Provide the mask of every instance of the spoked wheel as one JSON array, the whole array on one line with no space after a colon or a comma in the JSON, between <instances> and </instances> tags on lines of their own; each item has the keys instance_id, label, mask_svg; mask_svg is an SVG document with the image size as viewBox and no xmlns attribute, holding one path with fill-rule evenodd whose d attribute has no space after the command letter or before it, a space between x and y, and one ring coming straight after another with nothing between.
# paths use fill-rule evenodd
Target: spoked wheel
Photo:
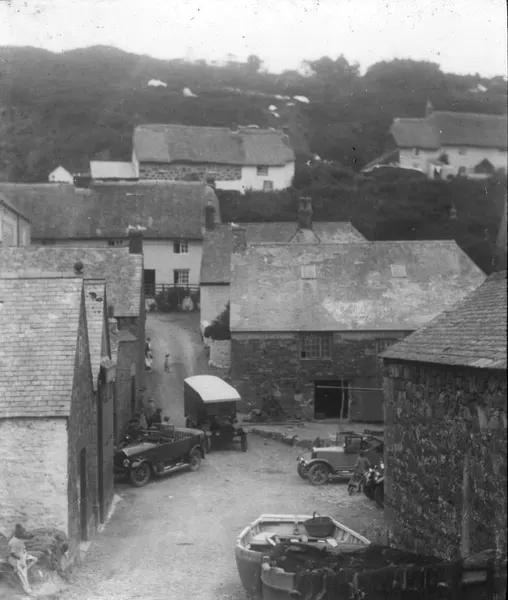
<instances>
[{"instance_id":1,"label":"spoked wheel","mask_svg":"<svg viewBox=\"0 0 508 600\"><path fill-rule=\"evenodd\" d=\"M297 467L297 472L299 476L303 479L307 479L307 470L300 464L298 464Z\"/></svg>"},{"instance_id":2,"label":"spoked wheel","mask_svg":"<svg viewBox=\"0 0 508 600\"><path fill-rule=\"evenodd\" d=\"M384 486L385 485L381 484L376 487L376 488L374 492L374 499L379 508L384 509Z\"/></svg>"},{"instance_id":3,"label":"spoked wheel","mask_svg":"<svg viewBox=\"0 0 508 600\"><path fill-rule=\"evenodd\" d=\"M195 471L199 470L201 463L202 458L200 453L198 449L194 450L193 450L190 456L189 468L191 471Z\"/></svg>"},{"instance_id":4,"label":"spoked wheel","mask_svg":"<svg viewBox=\"0 0 508 600\"><path fill-rule=\"evenodd\" d=\"M244 435L241 440L241 450L244 452L246 452L248 448L248 444L247 437L248 436Z\"/></svg>"},{"instance_id":5,"label":"spoked wheel","mask_svg":"<svg viewBox=\"0 0 508 600\"><path fill-rule=\"evenodd\" d=\"M147 484L151 476L151 472L150 467L147 463L143 463L135 468L131 469L130 474L130 480L132 484L136 487L142 487Z\"/></svg>"},{"instance_id":6,"label":"spoked wheel","mask_svg":"<svg viewBox=\"0 0 508 600\"><path fill-rule=\"evenodd\" d=\"M329 481L330 471L326 464L318 464L320 463L310 466L308 471L307 476L309 480L312 485L317 486L323 485Z\"/></svg>"}]
</instances>

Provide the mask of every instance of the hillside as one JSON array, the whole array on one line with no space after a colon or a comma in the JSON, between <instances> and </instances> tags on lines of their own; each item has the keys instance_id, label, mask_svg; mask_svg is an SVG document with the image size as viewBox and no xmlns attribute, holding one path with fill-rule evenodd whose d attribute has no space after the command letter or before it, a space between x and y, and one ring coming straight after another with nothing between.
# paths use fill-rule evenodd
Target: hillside
<instances>
[{"instance_id":1,"label":"hillside","mask_svg":"<svg viewBox=\"0 0 508 600\"><path fill-rule=\"evenodd\" d=\"M46 181L48 173L60 163L76 170L86 170L90 159L126 160L130 157L133 126L146 122L159 122L219 126L256 124L262 127L288 125L293 144L300 158L306 160L311 152L356 170L380 154L390 143L388 131L393 117L422 116L427 99L438 109L505 114L506 108L506 84L503 78L483 79L479 75L463 76L443 73L436 64L403 60L377 63L361 76L357 65L349 64L342 56L335 60L326 57L308 63L308 76L291 71L276 75L262 71L259 60L253 57L246 63L231 62L223 66L213 66L204 61L164 60L127 53L111 47L96 46L57 54L34 48L0 47L0 178L11 181ZM309 104L280 97L307 96ZM159 80L167 86L149 87L149 80ZM185 97L181 91L188 87L196 97ZM277 106L277 111L269 110L269 105Z\"/></svg>"}]
</instances>

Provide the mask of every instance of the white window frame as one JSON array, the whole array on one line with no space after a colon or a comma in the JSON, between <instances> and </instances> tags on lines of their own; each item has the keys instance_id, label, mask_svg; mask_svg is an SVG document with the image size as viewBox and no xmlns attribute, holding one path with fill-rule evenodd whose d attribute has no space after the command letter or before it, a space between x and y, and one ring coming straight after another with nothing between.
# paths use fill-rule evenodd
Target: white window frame
<instances>
[{"instance_id":1,"label":"white window frame","mask_svg":"<svg viewBox=\"0 0 508 600\"><path fill-rule=\"evenodd\" d=\"M268 176L269 174L269 167L266 165L259 165L255 168L257 169L256 172L258 176Z\"/></svg>"},{"instance_id":2,"label":"white window frame","mask_svg":"<svg viewBox=\"0 0 508 600\"><path fill-rule=\"evenodd\" d=\"M273 180L264 180L263 183L263 191L273 191L274 189L274 185Z\"/></svg>"},{"instance_id":3,"label":"white window frame","mask_svg":"<svg viewBox=\"0 0 508 600\"><path fill-rule=\"evenodd\" d=\"M300 337L300 360L331 360L332 356L332 335L327 333L303 333Z\"/></svg>"},{"instance_id":4,"label":"white window frame","mask_svg":"<svg viewBox=\"0 0 508 600\"><path fill-rule=\"evenodd\" d=\"M122 239L109 239L108 242L108 246L111 247L124 247L126 244L126 240Z\"/></svg>"},{"instance_id":5,"label":"white window frame","mask_svg":"<svg viewBox=\"0 0 508 600\"><path fill-rule=\"evenodd\" d=\"M190 283L190 269L174 269L174 275L176 274L176 278L174 277L175 285L178 286L188 286ZM181 281L182 277L187 280L185 281Z\"/></svg>"},{"instance_id":6,"label":"white window frame","mask_svg":"<svg viewBox=\"0 0 508 600\"><path fill-rule=\"evenodd\" d=\"M175 241L173 248L173 252L176 254L188 254L189 249L188 248L188 241L186 240L180 240L176 242ZM178 252L176 249L178 246Z\"/></svg>"}]
</instances>

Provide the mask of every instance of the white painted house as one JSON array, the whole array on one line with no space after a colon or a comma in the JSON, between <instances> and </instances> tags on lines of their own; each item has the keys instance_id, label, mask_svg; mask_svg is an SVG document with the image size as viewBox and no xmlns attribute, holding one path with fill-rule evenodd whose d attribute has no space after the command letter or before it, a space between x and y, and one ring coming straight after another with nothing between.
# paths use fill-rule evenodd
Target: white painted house
<instances>
[{"instance_id":1,"label":"white painted house","mask_svg":"<svg viewBox=\"0 0 508 600\"><path fill-rule=\"evenodd\" d=\"M68 183L73 184L73 175L62 166L60 165L49 174L48 179L49 183Z\"/></svg>"},{"instance_id":2,"label":"white painted house","mask_svg":"<svg viewBox=\"0 0 508 600\"><path fill-rule=\"evenodd\" d=\"M147 124L135 127L133 139L133 154L132 159L137 177L141 180L171 180L175 181L196 180L213 180L217 188L244 192L251 189L263 191L282 190L291 186L295 170L295 155L287 136L283 131L272 129L268 130L248 128L231 129L222 127L200 127L165 124Z\"/></svg>"},{"instance_id":3,"label":"white painted house","mask_svg":"<svg viewBox=\"0 0 508 600\"><path fill-rule=\"evenodd\" d=\"M398 148L400 167L420 170L432 178L439 176L440 172L459 174L469 177L480 177L499 169L507 170L507 123L507 116L466 113L433 111L429 111L424 119L395 119L391 131Z\"/></svg>"}]
</instances>

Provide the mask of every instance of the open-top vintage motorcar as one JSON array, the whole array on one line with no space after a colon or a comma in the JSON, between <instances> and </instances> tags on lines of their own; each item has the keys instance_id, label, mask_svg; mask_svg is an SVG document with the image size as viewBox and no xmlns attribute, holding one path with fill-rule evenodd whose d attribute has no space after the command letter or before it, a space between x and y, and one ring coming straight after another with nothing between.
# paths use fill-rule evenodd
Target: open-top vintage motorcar
<instances>
[{"instance_id":1,"label":"open-top vintage motorcar","mask_svg":"<svg viewBox=\"0 0 508 600\"><path fill-rule=\"evenodd\" d=\"M327 483L331 477L349 478L353 472L360 451L364 452L367 459L374 465L378 464L383 457L384 441L370 434L363 435L348 431L345 435L345 442L343 446L313 448L310 454L298 457L297 462L297 471L300 477L309 480L312 485L318 486Z\"/></svg>"},{"instance_id":2,"label":"open-top vintage motorcar","mask_svg":"<svg viewBox=\"0 0 508 600\"><path fill-rule=\"evenodd\" d=\"M219 377L208 375L199 375L190 377L184 380L184 408L187 426L203 430L207 437L207 449L224 447L238 441L243 452L247 451L247 432L237 424L237 403L241 398L237 390Z\"/></svg>"},{"instance_id":3,"label":"open-top vintage motorcar","mask_svg":"<svg viewBox=\"0 0 508 600\"><path fill-rule=\"evenodd\" d=\"M144 431L138 439L128 443L122 447L115 449L114 466L115 476L129 479L134 486L141 487L147 484L152 475L164 475L188 467L192 472L199 469L201 462L205 457L205 434L201 431L195 429L179 428L167 425L164 429L156 428Z\"/></svg>"}]
</instances>

